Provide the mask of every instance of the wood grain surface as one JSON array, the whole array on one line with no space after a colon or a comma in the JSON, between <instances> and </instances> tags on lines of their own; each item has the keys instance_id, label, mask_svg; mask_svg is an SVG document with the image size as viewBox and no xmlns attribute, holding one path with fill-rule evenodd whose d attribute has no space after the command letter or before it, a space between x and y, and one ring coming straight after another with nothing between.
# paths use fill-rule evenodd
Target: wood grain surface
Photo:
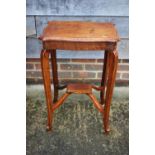
<instances>
[{"instance_id":1,"label":"wood grain surface","mask_svg":"<svg viewBox=\"0 0 155 155\"><path fill-rule=\"evenodd\" d=\"M85 42L101 42L105 41L110 42L117 42L119 39L117 32L113 24L111 23L104 23L90 22L72 21L50 21L47 26L44 30L42 36L41 35L42 41L65 41L78 42L76 41Z\"/></svg>"}]
</instances>

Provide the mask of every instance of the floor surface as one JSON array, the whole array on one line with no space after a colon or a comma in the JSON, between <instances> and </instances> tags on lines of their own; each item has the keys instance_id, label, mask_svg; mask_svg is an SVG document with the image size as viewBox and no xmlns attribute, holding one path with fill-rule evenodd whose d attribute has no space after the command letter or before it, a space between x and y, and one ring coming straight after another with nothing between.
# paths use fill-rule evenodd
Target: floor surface
<instances>
[{"instance_id":1,"label":"floor surface","mask_svg":"<svg viewBox=\"0 0 155 155\"><path fill-rule=\"evenodd\" d=\"M45 98L43 89L43 85L28 85L27 88L27 151L27 155L129 155L129 128L128 123L129 119L128 108L129 110L128 93L128 87L115 87L111 108L110 117L110 123L111 131L109 135L103 134L102 122L102 118L100 113L96 109L89 98L85 95L71 95L60 108L56 110L54 114L53 131L51 132L46 132L46 124L47 114L46 109ZM99 100L99 95L96 91L95 94Z\"/></svg>"}]
</instances>

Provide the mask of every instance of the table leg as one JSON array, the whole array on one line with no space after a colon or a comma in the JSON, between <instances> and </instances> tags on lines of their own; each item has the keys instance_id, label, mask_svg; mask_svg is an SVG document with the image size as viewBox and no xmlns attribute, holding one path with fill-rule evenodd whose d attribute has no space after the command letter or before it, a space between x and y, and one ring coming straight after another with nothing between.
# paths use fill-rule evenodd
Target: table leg
<instances>
[{"instance_id":1,"label":"table leg","mask_svg":"<svg viewBox=\"0 0 155 155\"><path fill-rule=\"evenodd\" d=\"M41 63L42 71L44 86L45 93L46 99L47 108L48 118L47 125L47 129L49 132L52 128L52 125L53 113L51 109L52 109L52 97L51 86L50 73L49 58L49 51L47 50L42 50L41 53Z\"/></svg>"},{"instance_id":2,"label":"table leg","mask_svg":"<svg viewBox=\"0 0 155 155\"><path fill-rule=\"evenodd\" d=\"M115 82L117 68L118 60L118 52L115 50L112 52L109 51L108 54L109 67L108 76L107 87L106 91L105 104L103 116L104 127L105 133L108 133L110 131L109 124L109 120L110 106L112 98L113 90Z\"/></svg>"},{"instance_id":3,"label":"table leg","mask_svg":"<svg viewBox=\"0 0 155 155\"><path fill-rule=\"evenodd\" d=\"M100 98L102 106L103 105L105 101L104 102L105 98L104 100L105 97L104 97L106 86L107 77L108 69L108 51L105 51L104 55L103 70L102 74L101 87L103 87L103 88L100 93Z\"/></svg>"},{"instance_id":4,"label":"table leg","mask_svg":"<svg viewBox=\"0 0 155 155\"><path fill-rule=\"evenodd\" d=\"M58 98L58 79L57 66L56 51L57 50L51 50L51 58L52 72L53 78L54 92L54 97L53 101L54 103L57 102Z\"/></svg>"}]
</instances>

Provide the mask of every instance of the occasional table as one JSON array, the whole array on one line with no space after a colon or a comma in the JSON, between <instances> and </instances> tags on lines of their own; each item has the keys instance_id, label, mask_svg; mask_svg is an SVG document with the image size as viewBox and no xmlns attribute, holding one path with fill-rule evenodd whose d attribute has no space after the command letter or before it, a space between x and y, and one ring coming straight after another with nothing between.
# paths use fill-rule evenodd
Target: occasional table
<instances>
[{"instance_id":1,"label":"occasional table","mask_svg":"<svg viewBox=\"0 0 155 155\"><path fill-rule=\"evenodd\" d=\"M42 40L43 48L41 52L41 63L45 94L46 98L47 109L48 117L47 125L47 129L49 132L52 128L53 112L61 105L62 105L68 96L74 93L77 94L85 94L89 96L93 103L96 108L101 112L103 120L103 127L106 134L110 131L109 124L109 116L110 108L115 80L117 68L118 61L117 42L119 41L119 37L115 28L114 24L110 23L85 22L79 21L50 21L44 29L42 34L38 39ZM100 86L93 85L80 83L64 85L65 86L60 86L58 80L57 62L56 55L56 49L65 50L73 50L77 52L81 50L85 51L90 50L90 55L92 50L98 51L103 50L104 51L103 70L101 82ZM50 67L50 60L52 65L52 75L54 90L54 95L52 96L51 86ZM100 92L100 100L99 102L93 93L93 89ZM66 92L58 99L58 94L59 90L63 89L66 88Z\"/></svg>"}]
</instances>

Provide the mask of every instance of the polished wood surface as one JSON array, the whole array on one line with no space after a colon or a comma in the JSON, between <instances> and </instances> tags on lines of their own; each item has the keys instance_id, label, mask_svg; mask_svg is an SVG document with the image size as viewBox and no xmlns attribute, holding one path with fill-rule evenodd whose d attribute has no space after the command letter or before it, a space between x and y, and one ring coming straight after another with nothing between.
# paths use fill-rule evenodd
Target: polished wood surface
<instances>
[{"instance_id":1,"label":"polished wood surface","mask_svg":"<svg viewBox=\"0 0 155 155\"><path fill-rule=\"evenodd\" d=\"M44 87L46 99L47 108L48 116L47 126L47 130L50 131L52 128L53 113L51 112L52 104L53 104L52 99L51 83L50 76L50 71L49 67L50 69L49 62L49 51L45 50L42 50L41 53L41 64L43 79L44 83Z\"/></svg>"},{"instance_id":2,"label":"polished wood surface","mask_svg":"<svg viewBox=\"0 0 155 155\"><path fill-rule=\"evenodd\" d=\"M83 22L57 21L52 21L48 23L48 26L44 30L43 34L40 38L43 44L43 49L41 53L41 60L42 72L44 83L48 116L47 127L48 131L52 129L53 112L60 106L62 105L69 95L73 94L84 94L88 95L99 112L101 112L103 119L103 127L106 134L110 131L109 124L109 120L110 108L115 80L117 68L118 60L117 43L119 39L116 29L112 23L103 23L87 22ZM87 84L72 84L60 86L58 80L57 66L56 55L56 49L60 49L67 50L65 49L78 50L105 50L105 55L104 59L103 72L100 86L98 86ZM54 98L52 101L52 96L50 76L49 61L49 55L51 55L51 59L54 90ZM93 89L100 91L100 100L99 102L93 93ZM66 88L66 92L58 99L58 90Z\"/></svg>"},{"instance_id":3,"label":"polished wood surface","mask_svg":"<svg viewBox=\"0 0 155 155\"><path fill-rule=\"evenodd\" d=\"M116 43L110 42L104 43L106 42L70 42L60 41L62 42L58 41L46 41L48 42L43 42L43 48L46 49L50 50L51 48L57 50L55 49L64 50L76 50L77 53L80 50L88 51L89 50L104 50L113 51L115 49L116 45Z\"/></svg>"},{"instance_id":4,"label":"polished wood surface","mask_svg":"<svg viewBox=\"0 0 155 155\"><path fill-rule=\"evenodd\" d=\"M70 21L50 21L52 22L48 22L48 24L45 28L42 35L41 34L40 38L43 42L43 47L46 49L55 49L74 50L101 50L105 49L109 50L113 50L112 48L119 39L117 32L114 25L111 23L104 23L90 22Z\"/></svg>"},{"instance_id":5,"label":"polished wood surface","mask_svg":"<svg viewBox=\"0 0 155 155\"><path fill-rule=\"evenodd\" d=\"M54 105L53 104L52 111L53 111L57 109L66 99L68 96L74 93L75 94L85 94L89 96L93 103L96 108L103 114L104 110L103 106L100 103L94 95L93 96L92 90L93 88L97 89L96 88L99 90L99 88L100 87L95 87L89 84L84 84L79 83L75 84L70 84L67 86L67 90L66 91Z\"/></svg>"},{"instance_id":6,"label":"polished wood surface","mask_svg":"<svg viewBox=\"0 0 155 155\"><path fill-rule=\"evenodd\" d=\"M109 59L108 58L109 54L108 56L108 51L105 51L104 55L103 70L102 75L101 86L105 89L101 90L100 94L101 104L104 104L105 98L105 94L104 91L105 93L107 79L108 71L109 67L108 69L109 65L108 61Z\"/></svg>"},{"instance_id":7,"label":"polished wood surface","mask_svg":"<svg viewBox=\"0 0 155 155\"><path fill-rule=\"evenodd\" d=\"M72 93L83 94L92 93L92 89L91 85L87 84L69 84L67 87L67 91L68 93Z\"/></svg>"},{"instance_id":8,"label":"polished wood surface","mask_svg":"<svg viewBox=\"0 0 155 155\"><path fill-rule=\"evenodd\" d=\"M119 38L116 30L113 24L111 23L104 23L90 22L72 21L50 21L52 22L48 22L48 24L46 28L45 28L43 32L42 39L44 41L60 41L79 42L105 42L103 41L110 42L115 42L119 40Z\"/></svg>"},{"instance_id":9,"label":"polished wood surface","mask_svg":"<svg viewBox=\"0 0 155 155\"><path fill-rule=\"evenodd\" d=\"M56 51L57 50L51 50L50 54L51 52L51 58L52 72L53 79L54 91L54 97L53 102L55 103L58 99L58 84L59 86L58 79L57 66Z\"/></svg>"},{"instance_id":10,"label":"polished wood surface","mask_svg":"<svg viewBox=\"0 0 155 155\"><path fill-rule=\"evenodd\" d=\"M105 106L103 116L104 128L106 133L108 133L110 131L109 122L110 106L112 98L113 90L115 82L117 68L118 60L118 54L117 50L116 50L112 52L108 52L109 68L108 72L107 87L105 99Z\"/></svg>"}]
</instances>

